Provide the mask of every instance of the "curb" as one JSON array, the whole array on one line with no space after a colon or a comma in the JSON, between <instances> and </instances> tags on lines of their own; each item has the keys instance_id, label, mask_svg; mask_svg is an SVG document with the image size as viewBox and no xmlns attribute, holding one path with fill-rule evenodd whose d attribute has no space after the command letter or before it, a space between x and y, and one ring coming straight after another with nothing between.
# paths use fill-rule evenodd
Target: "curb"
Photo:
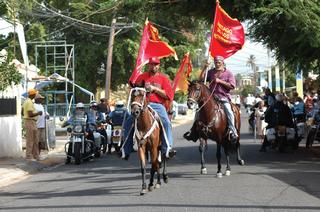
<instances>
[{"instance_id":1,"label":"curb","mask_svg":"<svg viewBox=\"0 0 320 212\"><path fill-rule=\"evenodd\" d=\"M2 162L0 158L0 188L15 184L23 180L28 178L30 175L35 174L45 169L59 165L64 163L65 160L64 145L62 145L49 152L48 154L44 155L45 159L38 161L29 161L23 158L6 158ZM193 121L194 114L188 112L188 115L179 115L176 119L172 120L172 127L177 127L183 124ZM60 140L60 142L64 142L64 140ZM58 143L58 139L57 142Z\"/></svg>"},{"instance_id":2,"label":"curb","mask_svg":"<svg viewBox=\"0 0 320 212\"><path fill-rule=\"evenodd\" d=\"M45 159L38 161L29 161L23 158L8 158L1 162L0 163L4 168L0 168L0 188L8 186L19 182L27 178L31 175L40 172L40 171L60 164L64 162L65 158L64 147L62 148L57 148L48 154L44 155Z\"/></svg>"},{"instance_id":3,"label":"curb","mask_svg":"<svg viewBox=\"0 0 320 212\"><path fill-rule=\"evenodd\" d=\"M189 113L186 115L181 116L183 115L181 115L175 119L173 120L172 121L172 127L176 127L180 125L185 124L194 120L194 115L193 113Z\"/></svg>"}]
</instances>

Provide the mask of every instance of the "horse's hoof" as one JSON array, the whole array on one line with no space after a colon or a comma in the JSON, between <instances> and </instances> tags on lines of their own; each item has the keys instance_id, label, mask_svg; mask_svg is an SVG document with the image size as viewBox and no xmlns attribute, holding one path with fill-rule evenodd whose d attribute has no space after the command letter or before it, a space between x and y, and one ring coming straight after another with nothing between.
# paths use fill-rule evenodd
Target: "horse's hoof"
<instances>
[{"instance_id":1,"label":"horse's hoof","mask_svg":"<svg viewBox=\"0 0 320 212\"><path fill-rule=\"evenodd\" d=\"M226 170L225 174L226 176L230 176L231 172L230 170Z\"/></svg>"},{"instance_id":2,"label":"horse's hoof","mask_svg":"<svg viewBox=\"0 0 320 212\"><path fill-rule=\"evenodd\" d=\"M201 170L201 174L207 174L207 169L206 168L202 168Z\"/></svg>"},{"instance_id":3,"label":"horse's hoof","mask_svg":"<svg viewBox=\"0 0 320 212\"><path fill-rule=\"evenodd\" d=\"M148 188L148 189L151 193L154 189L154 186L153 185L149 185Z\"/></svg>"},{"instance_id":4,"label":"horse's hoof","mask_svg":"<svg viewBox=\"0 0 320 212\"><path fill-rule=\"evenodd\" d=\"M222 178L222 173L220 172L217 173L217 178Z\"/></svg>"},{"instance_id":5,"label":"horse's hoof","mask_svg":"<svg viewBox=\"0 0 320 212\"><path fill-rule=\"evenodd\" d=\"M159 184L158 182L155 186L155 189L159 189L161 186L160 182Z\"/></svg>"},{"instance_id":6,"label":"horse's hoof","mask_svg":"<svg viewBox=\"0 0 320 212\"><path fill-rule=\"evenodd\" d=\"M162 177L164 178L163 179L166 184L168 183L169 179L170 178L166 175Z\"/></svg>"},{"instance_id":7,"label":"horse's hoof","mask_svg":"<svg viewBox=\"0 0 320 212\"><path fill-rule=\"evenodd\" d=\"M244 160L238 160L239 165L243 166L245 164Z\"/></svg>"},{"instance_id":8,"label":"horse's hoof","mask_svg":"<svg viewBox=\"0 0 320 212\"><path fill-rule=\"evenodd\" d=\"M140 193L140 195L143 195L147 193L147 190L146 189L142 189Z\"/></svg>"}]
</instances>

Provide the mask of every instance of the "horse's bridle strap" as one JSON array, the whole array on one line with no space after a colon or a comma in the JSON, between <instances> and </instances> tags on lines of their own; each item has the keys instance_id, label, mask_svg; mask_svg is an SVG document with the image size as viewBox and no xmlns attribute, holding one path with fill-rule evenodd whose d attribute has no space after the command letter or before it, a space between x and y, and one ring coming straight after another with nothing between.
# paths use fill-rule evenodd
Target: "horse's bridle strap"
<instances>
[{"instance_id":1,"label":"horse's bridle strap","mask_svg":"<svg viewBox=\"0 0 320 212\"><path fill-rule=\"evenodd\" d=\"M147 131L145 135L143 137L141 134L138 130L137 124L137 120L135 120L135 129L134 134L138 139L139 141L143 141L147 139L159 125L157 120L155 116L151 113L153 112L148 111L150 114L152 118L153 122L151 128ZM152 108L149 105L147 106L150 108Z\"/></svg>"},{"instance_id":2,"label":"horse's bridle strap","mask_svg":"<svg viewBox=\"0 0 320 212\"><path fill-rule=\"evenodd\" d=\"M142 106L144 105L139 102L135 101L130 104L132 105L139 105L137 106L144 107Z\"/></svg>"}]
</instances>

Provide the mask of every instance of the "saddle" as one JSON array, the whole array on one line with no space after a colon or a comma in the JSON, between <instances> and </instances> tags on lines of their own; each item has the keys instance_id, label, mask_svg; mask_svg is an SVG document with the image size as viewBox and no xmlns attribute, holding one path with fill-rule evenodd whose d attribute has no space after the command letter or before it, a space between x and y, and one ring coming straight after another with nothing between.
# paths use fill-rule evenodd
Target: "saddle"
<instances>
[{"instance_id":1,"label":"saddle","mask_svg":"<svg viewBox=\"0 0 320 212\"><path fill-rule=\"evenodd\" d=\"M168 143L169 144L168 138L167 138L163 124L161 119L157 112L158 111L155 111L152 107L148 106L148 110L152 113L156 121L158 122L160 130L160 135L163 135L165 139L165 141L169 147ZM161 141L160 144L161 146Z\"/></svg>"},{"instance_id":2,"label":"saddle","mask_svg":"<svg viewBox=\"0 0 320 212\"><path fill-rule=\"evenodd\" d=\"M205 134L209 133L211 130L210 128L214 125L215 119L214 117L208 125L205 125L202 121L198 120L198 125L199 129L197 130L201 130ZM215 110L223 110L224 111L223 101L220 100L217 96L213 96L213 97L217 103L218 107L216 108L212 108ZM239 108L234 103L230 102L231 108L234 114L240 113L239 112ZM231 133L232 133L228 126L228 122L227 125L225 133L228 140L231 140ZM237 117L235 114L235 125L236 129L239 129L240 127L238 123ZM225 116L227 116L226 113L225 114Z\"/></svg>"}]
</instances>

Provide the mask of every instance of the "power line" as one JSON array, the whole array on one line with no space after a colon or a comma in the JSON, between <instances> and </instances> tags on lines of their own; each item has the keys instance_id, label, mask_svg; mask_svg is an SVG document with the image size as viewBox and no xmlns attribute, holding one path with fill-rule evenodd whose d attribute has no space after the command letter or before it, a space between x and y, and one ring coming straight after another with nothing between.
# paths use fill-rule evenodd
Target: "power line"
<instances>
[{"instance_id":1,"label":"power line","mask_svg":"<svg viewBox=\"0 0 320 212\"><path fill-rule=\"evenodd\" d=\"M79 28L79 29L88 33L100 35L104 35L104 36L109 34L111 27L92 23L84 21L83 20L93 15L100 13L106 12L110 10L112 10L116 7L121 3L121 1L116 5L110 8L107 8L95 11L83 18L79 20L68 16L63 14L58 10L54 8L52 9L51 9L47 6L43 4L38 3L37 1L33 0L36 4L42 8L43 9L38 9L34 7L32 11L28 10L26 7L24 11L21 12L24 12L32 16L35 16L45 18L55 18L59 17L62 18L70 24L60 29L54 31L48 34L32 40L33 41L40 39L64 30L70 27L74 27ZM134 28L137 25L133 23L129 24L124 24L118 23L120 24L116 25L116 29L124 29L120 34L127 32L129 28L130 29Z\"/></svg>"},{"instance_id":2,"label":"power line","mask_svg":"<svg viewBox=\"0 0 320 212\"><path fill-rule=\"evenodd\" d=\"M116 5L111 8L104 9L96 11L92 13L80 20L66 15L62 14L54 8L55 9L51 9L45 5L39 3L34 0L35 3L47 11L44 12L49 12L49 14L57 16L61 18L62 18L68 22L72 23L72 25L81 29L93 33L97 32L96 33L100 34L109 33L111 28L110 26L102 25L88 22L83 20L95 14L104 12L116 8L121 2L121 1ZM116 29L124 29L131 28L135 27L133 23L129 24L118 24L116 25Z\"/></svg>"}]
</instances>

